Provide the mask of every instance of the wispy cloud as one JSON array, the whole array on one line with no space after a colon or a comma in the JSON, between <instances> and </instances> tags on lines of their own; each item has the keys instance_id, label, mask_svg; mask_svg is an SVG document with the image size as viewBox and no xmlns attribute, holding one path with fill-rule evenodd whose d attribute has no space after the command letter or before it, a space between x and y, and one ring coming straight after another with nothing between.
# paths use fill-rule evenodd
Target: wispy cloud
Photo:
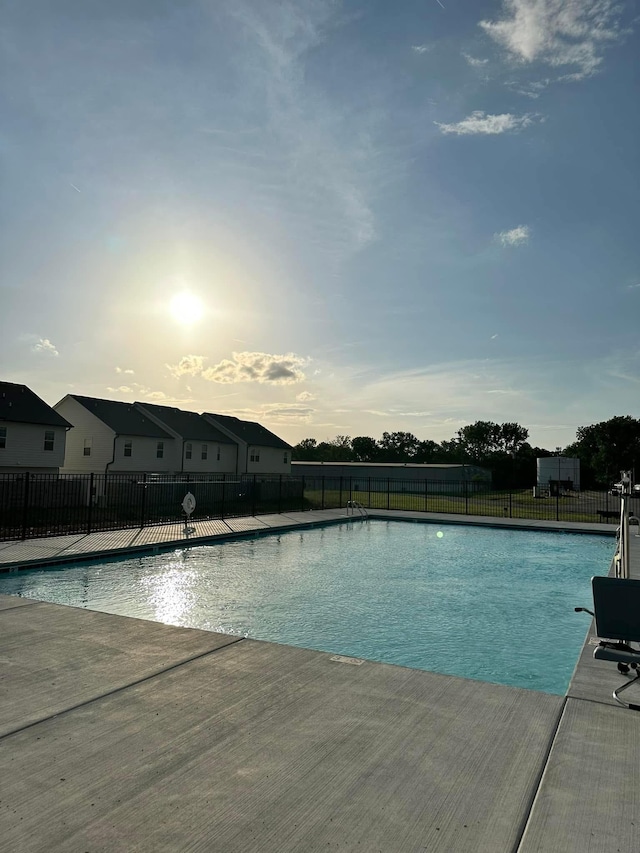
<instances>
[{"instance_id":1,"label":"wispy cloud","mask_svg":"<svg viewBox=\"0 0 640 853\"><path fill-rule=\"evenodd\" d=\"M115 367L115 372L119 374L126 374L133 375L134 371L131 369L124 369L118 366Z\"/></svg>"},{"instance_id":2,"label":"wispy cloud","mask_svg":"<svg viewBox=\"0 0 640 853\"><path fill-rule=\"evenodd\" d=\"M479 25L486 33L506 50L511 58L523 64L539 61L554 67L575 68L563 78L578 80L594 74L602 63L602 53L605 48L620 39L626 32L620 24L622 5L618 0L503 0L501 17L494 21L482 20Z\"/></svg>"},{"instance_id":3,"label":"wispy cloud","mask_svg":"<svg viewBox=\"0 0 640 853\"><path fill-rule=\"evenodd\" d=\"M419 54L423 54L427 52L431 49L431 45L427 44L421 44L417 45L412 45L411 48L413 51Z\"/></svg>"},{"instance_id":4,"label":"wispy cloud","mask_svg":"<svg viewBox=\"0 0 640 853\"><path fill-rule=\"evenodd\" d=\"M482 111L473 111L471 115L459 122L450 124L435 122L443 134L472 135L492 135L510 132L517 132L533 124L540 117L529 114L518 116L509 113L495 115L487 114Z\"/></svg>"},{"instance_id":5,"label":"wispy cloud","mask_svg":"<svg viewBox=\"0 0 640 853\"><path fill-rule=\"evenodd\" d=\"M640 281L639 283L627 285L627 289L632 290L640 288Z\"/></svg>"},{"instance_id":6,"label":"wispy cloud","mask_svg":"<svg viewBox=\"0 0 640 853\"><path fill-rule=\"evenodd\" d=\"M245 56L244 67L251 70L250 86L256 97L256 109L266 113L268 135L262 138L259 153L264 162L265 144L272 162L265 172L264 204L270 209L283 206L296 212L296 224L318 248L337 257L360 249L376 238L376 228L372 202L378 183L385 179L381 155L373 141L380 114L342 109L337 99L331 100L313 85L313 75L307 74L307 63L311 54L320 51L327 38L343 21L341 4L319 0L282 0L278 4L238 2L230 6L230 13L242 27ZM246 170L246 153L241 166Z\"/></svg>"},{"instance_id":7,"label":"wispy cloud","mask_svg":"<svg viewBox=\"0 0 640 853\"><path fill-rule=\"evenodd\" d=\"M32 347L32 352L41 353L55 357L59 357L59 352L54 344L48 338L40 338Z\"/></svg>"},{"instance_id":8,"label":"wispy cloud","mask_svg":"<svg viewBox=\"0 0 640 853\"><path fill-rule=\"evenodd\" d=\"M475 68L483 68L489 63L489 59L485 58L484 59L476 58L472 56L465 52L462 53L462 54L467 63L471 66Z\"/></svg>"},{"instance_id":9,"label":"wispy cloud","mask_svg":"<svg viewBox=\"0 0 640 853\"><path fill-rule=\"evenodd\" d=\"M304 380L305 376L301 369L307 360L292 353L280 355L257 352L232 353L232 359L225 359L201 373L202 378L208 381L222 383L253 382L274 384L278 385L291 384Z\"/></svg>"},{"instance_id":10,"label":"wispy cloud","mask_svg":"<svg viewBox=\"0 0 640 853\"><path fill-rule=\"evenodd\" d=\"M525 225L520 225L512 229L506 231L500 232L495 235L495 239L501 243L505 247L519 246L528 242L530 238L531 232L529 226Z\"/></svg>"},{"instance_id":11,"label":"wispy cloud","mask_svg":"<svg viewBox=\"0 0 640 853\"><path fill-rule=\"evenodd\" d=\"M493 340L497 339L499 335L498 334L494 334L489 338L492 340Z\"/></svg>"}]
</instances>

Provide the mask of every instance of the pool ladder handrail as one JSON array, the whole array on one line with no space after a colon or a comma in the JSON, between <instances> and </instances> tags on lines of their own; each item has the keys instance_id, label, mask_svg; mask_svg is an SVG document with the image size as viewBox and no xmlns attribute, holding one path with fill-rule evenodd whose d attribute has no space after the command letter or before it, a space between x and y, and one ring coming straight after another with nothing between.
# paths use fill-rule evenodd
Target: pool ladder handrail
<instances>
[{"instance_id":1,"label":"pool ladder handrail","mask_svg":"<svg viewBox=\"0 0 640 853\"><path fill-rule=\"evenodd\" d=\"M360 502L353 500L348 500L346 505L348 513L351 508L351 515L355 514L356 509L362 517L369 518L367 510Z\"/></svg>"}]
</instances>

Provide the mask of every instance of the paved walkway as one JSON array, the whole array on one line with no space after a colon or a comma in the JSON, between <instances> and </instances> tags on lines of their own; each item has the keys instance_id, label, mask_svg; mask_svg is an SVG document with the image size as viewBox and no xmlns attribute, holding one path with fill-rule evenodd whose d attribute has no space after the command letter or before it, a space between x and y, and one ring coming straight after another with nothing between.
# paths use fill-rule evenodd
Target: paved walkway
<instances>
[{"instance_id":1,"label":"paved walkway","mask_svg":"<svg viewBox=\"0 0 640 853\"><path fill-rule=\"evenodd\" d=\"M587 641L566 698L371 662L341 659L322 653L0 595L0 847L12 853L94 853L118 851L219 851L223 853L324 851L494 853L635 853L640 849L640 714L615 706L609 694L622 678L612 664L594 661ZM78 553L78 541L50 543L49 557ZM640 577L640 539L632 539L632 572ZM285 521L260 519L268 527Z\"/></svg>"},{"instance_id":2,"label":"paved walkway","mask_svg":"<svg viewBox=\"0 0 640 853\"><path fill-rule=\"evenodd\" d=\"M83 534L74 534L54 537L0 542L0 571L37 565L64 563L117 553L145 551L184 545L186 540L192 544L296 528L362 518L358 511L342 509L320 510L192 522L187 530L182 522L138 528ZM521 529L557 530L615 535L615 526L608 524L565 522L471 516L390 510L376 510L369 513L369 517L437 523L466 524Z\"/></svg>"}]
</instances>

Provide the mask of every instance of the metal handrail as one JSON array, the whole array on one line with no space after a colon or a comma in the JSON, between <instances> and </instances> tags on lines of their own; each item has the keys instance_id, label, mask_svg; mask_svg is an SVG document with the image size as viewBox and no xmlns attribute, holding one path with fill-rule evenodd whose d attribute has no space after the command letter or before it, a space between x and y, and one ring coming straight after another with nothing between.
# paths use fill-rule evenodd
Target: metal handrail
<instances>
[{"instance_id":1,"label":"metal handrail","mask_svg":"<svg viewBox=\"0 0 640 853\"><path fill-rule=\"evenodd\" d=\"M640 485L633 485L631 473L622 471L620 482L615 484L610 493L615 496L619 496L621 501L620 516L620 525L617 530L617 536L618 542L615 557L614 555L615 576L619 578L629 578L629 523L630 517L636 520L635 516L630 516L630 499L632 494L640 491Z\"/></svg>"},{"instance_id":2,"label":"metal handrail","mask_svg":"<svg viewBox=\"0 0 640 853\"><path fill-rule=\"evenodd\" d=\"M358 510L359 514L368 519L368 514L367 509L359 502L354 500L350 500L346 503L347 511L352 510L351 514L354 514L354 510Z\"/></svg>"}]
</instances>

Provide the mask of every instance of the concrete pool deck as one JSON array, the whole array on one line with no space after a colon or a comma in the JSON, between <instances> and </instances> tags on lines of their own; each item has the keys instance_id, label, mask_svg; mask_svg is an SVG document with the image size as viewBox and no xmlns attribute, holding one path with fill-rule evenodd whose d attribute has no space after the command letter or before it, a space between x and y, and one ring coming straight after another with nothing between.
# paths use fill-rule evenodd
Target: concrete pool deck
<instances>
[{"instance_id":1,"label":"concrete pool deck","mask_svg":"<svg viewBox=\"0 0 640 853\"><path fill-rule=\"evenodd\" d=\"M12 852L187 851L350 851L486 853L636 853L640 846L640 714L615 705L610 693L623 679L614 665L593 660L588 638L565 698L384 664L332 658L329 654L0 595L2 682L0 693L0 836L2 848ZM97 542L39 541L39 552L15 550L35 543L4 544L0 557L7 567L90 553ZM302 522L295 515L261 518L259 529L296 527ZM640 578L640 539L631 536L632 574ZM142 531L121 531L124 549L150 544L126 538ZM328 512L305 520L320 524L340 517ZM114 551L114 539L97 545Z\"/></svg>"}]
</instances>

